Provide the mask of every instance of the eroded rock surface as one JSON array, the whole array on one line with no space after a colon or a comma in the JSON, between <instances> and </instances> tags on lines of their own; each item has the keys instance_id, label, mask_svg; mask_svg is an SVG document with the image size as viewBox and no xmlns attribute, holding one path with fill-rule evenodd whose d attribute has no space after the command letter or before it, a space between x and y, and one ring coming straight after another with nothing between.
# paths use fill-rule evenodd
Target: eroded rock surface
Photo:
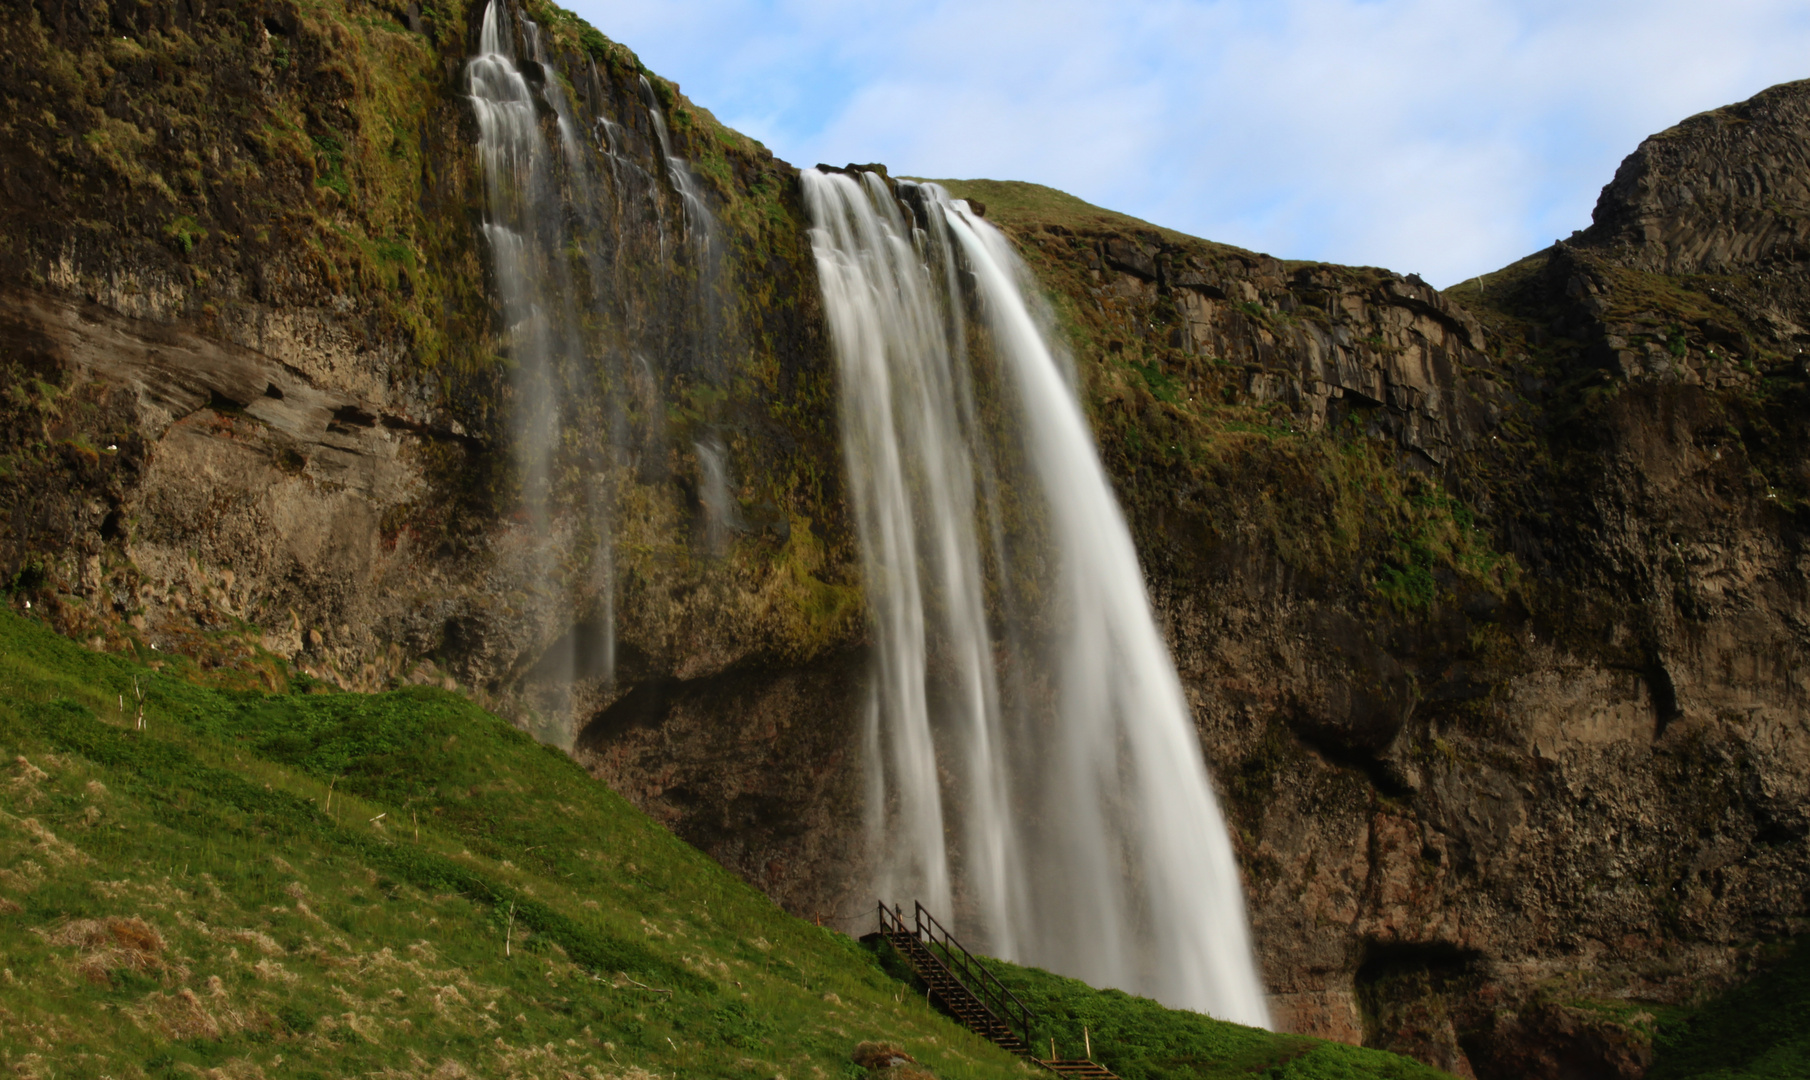
<instances>
[{"instance_id":1,"label":"eroded rock surface","mask_svg":"<svg viewBox=\"0 0 1810 1080\"><path fill-rule=\"evenodd\" d=\"M65 631L105 647L195 654L208 666L258 664L264 652L339 687L375 690L401 679L455 683L550 739L569 744L578 720L643 680L707 676L741 663L803 663L859 645L859 597L840 502L827 358L819 347L794 172L642 70L633 54L554 10L536 40L550 63L525 65L537 87L557 65L577 124L607 134L587 163L598 215L571 287L604 297L589 308L589 381L566 387L546 507L526 511L514 356L494 298L465 64L485 5L287 4L70 4L46 0L0 18L1 84L20 110L0 151L0 307L0 470L0 578ZM660 110L674 151L694 158L711 224L673 187L653 116ZM722 506L706 506L704 447L713 448ZM715 229L714 262L701 266L691 230ZM512 23L518 56L530 55L526 23ZM548 110L544 135L558 147L558 119ZM610 446L604 462L569 448ZM710 274L709 305L694 282Z\"/></svg>"}]
</instances>

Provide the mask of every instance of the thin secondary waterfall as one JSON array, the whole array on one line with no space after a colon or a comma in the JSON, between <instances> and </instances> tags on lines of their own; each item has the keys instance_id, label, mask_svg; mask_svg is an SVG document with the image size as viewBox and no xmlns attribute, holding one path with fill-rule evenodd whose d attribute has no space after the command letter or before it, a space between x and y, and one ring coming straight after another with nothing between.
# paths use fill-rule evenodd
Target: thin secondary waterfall
<instances>
[{"instance_id":1,"label":"thin secondary waterfall","mask_svg":"<svg viewBox=\"0 0 1810 1080\"><path fill-rule=\"evenodd\" d=\"M508 364L508 440L517 458L522 528L510 532L498 560L499 592L521 611L523 674L514 685L528 728L542 740L570 747L581 725L616 694L618 536L667 509L656 489L670 486L689 452L696 464L696 547L719 563L745 526L733 494L732 426L713 413L694 419L682 443L667 428L668 402L675 388L715 387L725 380L738 341L712 190L683 154L694 116L679 112L681 130L669 131L661 104L673 102L668 88L633 71L607 70L555 33L546 32L508 0L486 0L465 75L478 133L476 152L484 195L482 229L501 315L497 348Z\"/></svg>"},{"instance_id":2,"label":"thin secondary waterfall","mask_svg":"<svg viewBox=\"0 0 1810 1080\"><path fill-rule=\"evenodd\" d=\"M502 315L499 345L510 366L509 435L518 460L524 523L512 565L548 639L524 687L540 738L569 746L582 707L574 689L586 684L593 699L614 680L615 640L613 517L624 476L664 477L670 455L663 419L670 380L719 377L729 345L717 224L690 163L676 151L652 82L640 76L623 96L586 57L557 56L542 29L504 0L487 0L465 79L478 127L477 155L485 191L482 227ZM709 432L695 444L707 504L705 546L718 555L739 521L727 491L730 463L723 439ZM684 242L668 246L668 221L676 221ZM563 59L580 77L568 85L556 62Z\"/></svg>"},{"instance_id":3,"label":"thin secondary waterfall","mask_svg":"<svg viewBox=\"0 0 1810 1080\"><path fill-rule=\"evenodd\" d=\"M479 52L467 66L468 85L479 128L478 156L484 172L487 199L483 230L491 249L494 273L507 325L506 345L516 365L518 394L511 426L526 473L526 498L532 519L544 525L555 404L554 371L561 356L576 349L576 321L570 310L570 289L554 279L560 265L545 254L559 250L563 235L558 196L530 87L515 61L515 39L500 3L488 4L481 24Z\"/></svg>"},{"instance_id":4,"label":"thin secondary waterfall","mask_svg":"<svg viewBox=\"0 0 1810 1080\"><path fill-rule=\"evenodd\" d=\"M641 96L655 130L662 158L674 187L682 197L687 231L695 243L702 245L713 241L714 221L705 204L695 176L686 160L674 154L664 116L651 83L643 75L639 81Z\"/></svg>"},{"instance_id":5,"label":"thin secondary waterfall","mask_svg":"<svg viewBox=\"0 0 1810 1080\"><path fill-rule=\"evenodd\" d=\"M697 177L686 159L674 153L666 120L652 85L644 75L639 80L640 95L655 135L668 179L680 198L683 231L693 271L689 298L692 315L692 331L686 344L689 365L713 378L723 375L720 359L723 353L724 322L722 255L715 218L709 210Z\"/></svg>"},{"instance_id":6,"label":"thin secondary waterfall","mask_svg":"<svg viewBox=\"0 0 1810 1080\"><path fill-rule=\"evenodd\" d=\"M540 583L557 578L559 555L551 533L554 484L573 380L588 369L572 273L564 254L568 239L561 182L538 119L534 93L516 58L515 37L506 7L494 0L484 10L477 53L467 65L467 82L479 127L478 157L485 177L485 232L505 320L504 346L514 365L511 431L523 474L523 500L534 542L527 556L531 574ZM600 668L605 681L613 675L612 565L604 477L608 470L593 447L589 483L581 497L592 534L589 589L602 609L602 643L595 657L578 657L575 639L568 637L548 658L561 672L555 712L571 715L570 685L580 668ZM523 20L529 58L542 72L543 93L557 119L564 169L564 187L572 189L579 219L592 225L586 238L596 238L596 201L585 151L558 79L547 70L536 24ZM538 734L555 742L570 742L570 720Z\"/></svg>"},{"instance_id":7,"label":"thin secondary waterfall","mask_svg":"<svg viewBox=\"0 0 1810 1080\"><path fill-rule=\"evenodd\" d=\"M876 662L864 733L879 890L888 899L914 896L959 916L963 930L1000 955L1248 1024L1267 1026L1269 1014L1253 958L1238 871L1178 677L1153 617L1134 546L1073 389L1025 297L1026 274L1003 235L939 188L810 170L804 176L815 257L841 376L843 438L875 625ZM988 595L1006 596L1013 577L1033 579L1038 630L1018 630L1019 611L989 612ZM1029 550L1018 556L1000 536L1007 520ZM1003 657L1017 689L1003 694L997 665ZM1004 418L1005 444L982 416Z\"/></svg>"}]
</instances>

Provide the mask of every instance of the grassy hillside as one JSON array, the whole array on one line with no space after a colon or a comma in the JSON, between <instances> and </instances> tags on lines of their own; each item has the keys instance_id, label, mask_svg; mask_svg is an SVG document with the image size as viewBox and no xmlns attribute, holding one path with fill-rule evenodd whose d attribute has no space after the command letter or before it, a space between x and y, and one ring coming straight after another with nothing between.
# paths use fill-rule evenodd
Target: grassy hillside
<instances>
[{"instance_id":1,"label":"grassy hillside","mask_svg":"<svg viewBox=\"0 0 1810 1080\"><path fill-rule=\"evenodd\" d=\"M1691 1014L1667 1019L1659 1024L1655 1040L1658 1058L1648 1080L1799 1080L1810 1075L1810 938L1801 938L1784 948L1774 964L1757 977Z\"/></svg>"},{"instance_id":2,"label":"grassy hillside","mask_svg":"<svg viewBox=\"0 0 1810 1080\"><path fill-rule=\"evenodd\" d=\"M1032 1035L1038 1052L1072 1059L1084 1057L1091 1043L1092 1057L1126 1080L1230 1080L1247 1077L1290 1080L1372 1077L1394 1080L1438 1080L1448 1075L1404 1056L1301 1036L1280 1035L1211 1019L1199 1014L1168 1009L1156 1002L1115 990L1098 990L1080 981L991 959L988 964L1011 991L1029 1007L1040 1023ZM908 979L908 970L888 948L883 952L888 971Z\"/></svg>"},{"instance_id":3,"label":"grassy hillside","mask_svg":"<svg viewBox=\"0 0 1810 1080\"><path fill-rule=\"evenodd\" d=\"M1015 1060L947 1022L892 981L851 941L791 918L583 774L576 766L451 694L415 689L374 696L298 693L274 696L212 689L80 648L10 614L0 621L0 957L0 1065L34 1076L195 1076L189 1065L228 1076L509 1076L684 1075L844 1077L856 1042L879 1038L904 1047L942 1077L1017 1076ZM137 731L133 679L146 691L146 731Z\"/></svg>"},{"instance_id":4,"label":"grassy hillside","mask_svg":"<svg viewBox=\"0 0 1810 1080\"><path fill-rule=\"evenodd\" d=\"M852 1050L868 1039L899 1046L945 1080L1027 1076L1026 1066L944 1019L905 981L853 942L790 917L552 752L450 692L414 688L385 694L271 693L201 685L184 661L149 660L162 670L86 650L17 615L0 612L0 1065L23 1076L495 1076L862 1077ZM1381 1077L1417 1080L1442 1074L1396 1055L1239 1027L1027 968L998 964L1001 977L1039 1013L1062 1055L1078 1055L1084 1025L1098 1057L1127 1080ZM1655 1077L1742 1080L1801 1075L1810 1044L1810 948L1800 947L1750 986L1662 1026Z\"/></svg>"},{"instance_id":5,"label":"grassy hillside","mask_svg":"<svg viewBox=\"0 0 1810 1080\"><path fill-rule=\"evenodd\" d=\"M944 1080L1026 1076L1028 1067L943 1018L853 941L794 919L586 776L576 765L449 692L415 688L377 695L256 691L201 685L195 669L148 654L149 666L84 649L15 614L0 612L0 1064L22 1076L548 1077L683 1076L858 1078L852 1050L867 1039L899 1046ZM1143 1027L1096 1020L1097 1039L1167 1039L1140 1052L1160 1068L1129 1069L1126 1080L1162 1076L1418 1077L1436 1075L1401 1058L1223 1024L1060 980L1069 1007L1123 1009Z\"/></svg>"}]
</instances>

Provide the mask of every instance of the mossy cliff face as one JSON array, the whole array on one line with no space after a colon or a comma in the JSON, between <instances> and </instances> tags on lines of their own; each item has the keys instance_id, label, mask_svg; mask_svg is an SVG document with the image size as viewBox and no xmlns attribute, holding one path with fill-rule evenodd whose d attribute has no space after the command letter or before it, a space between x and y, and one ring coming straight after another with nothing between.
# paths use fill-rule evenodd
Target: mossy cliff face
<instances>
[{"instance_id":1,"label":"mossy cliff face","mask_svg":"<svg viewBox=\"0 0 1810 1080\"><path fill-rule=\"evenodd\" d=\"M1810 139L1810 83L1793 83L1644 142L1605 191L1591 231L1446 295L1386 272L1279 262L1115 218L1027 185L956 183L1018 240L1080 348L1094 415L1240 844L1265 971L1291 1026L1410 1052L1458 1073L1482 1076L1642 1075L1652 1060L1653 1015L1744 974L1773 940L1810 926L1810 634L1810 363L1810 278L1801 237L1802 158Z\"/></svg>"},{"instance_id":2,"label":"mossy cliff face","mask_svg":"<svg viewBox=\"0 0 1810 1080\"><path fill-rule=\"evenodd\" d=\"M586 237L603 302L589 315L587 349L638 362L566 412L546 520L527 521L510 427L516 404L515 369L480 233L485 198L465 71L484 5L455 3L81 4L46 1L0 19L9 113L1 159L5 385L0 575L69 633L111 647L190 652L212 665L273 652L339 685L369 690L400 679L456 682L558 738L574 717L645 678L704 675L742 662L795 663L854 646L861 630L842 510L829 383L793 170L698 109L626 51L559 10L529 3L549 65L523 62L530 80L561 79L583 131L610 130L592 152L606 228ZM658 146L648 94L716 216L712 265L672 248L685 214ZM700 496L704 445L718 448L731 505L707 513ZM607 484L610 574L595 564L597 517L573 494ZM624 453L587 474L573 446L614 424ZM592 638L614 624L618 679L606 681ZM684 304L709 274L714 304ZM610 416L597 411L604 390L629 403Z\"/></svg>"},{"instance_id":3,"label":"mossy cliff face","mask_svg":"<svg viewBox=\"0 0 1810 1080\"><path fill-rule=\"evenodd\" d=\"M559 79L585 132L613 124L595 162L607 224L571 262L575 283L600 300L583 325L599 379L568 394L544 521L527 512L513 432L517 371L480 228L486 203L464 73L481 4L39 2L0 18L0 83L9 101L0 148L0 564L12 603L101 648L183 653L221 671L280 679L291 666L351 688L448 680L553 739L586 724L576 754L597 775L795 911L866 930L853 733L864 672L859 584L842 498L833 380L794 170L716 122L616 45L554 8L529 2L549 64L522 64L529 81ZM1810 858L1806 388L1810 286L1799 241L1807 88L1795 83L1649 140L1617 174L1587 234L1446 294L1386 271L1285 262L1164 231L1025 184L951 183L1017 241L1073 345L1086 397L1236 830L1266 976L1290 1027L1395 1048L1476 1076L1639 1075L1650 1057L1648 1008L1742 975L1761 941L1803 929ZM686 213L662 163L642 78L718 223L715 264L666 243ZM599 478L611 494L606 517L583 501ZM597 564L598 521L608 521L610 567ZM602 431L622 453L594 467ZM614 632L614 679L595 659Z\"/></svg>"}]
</instances>

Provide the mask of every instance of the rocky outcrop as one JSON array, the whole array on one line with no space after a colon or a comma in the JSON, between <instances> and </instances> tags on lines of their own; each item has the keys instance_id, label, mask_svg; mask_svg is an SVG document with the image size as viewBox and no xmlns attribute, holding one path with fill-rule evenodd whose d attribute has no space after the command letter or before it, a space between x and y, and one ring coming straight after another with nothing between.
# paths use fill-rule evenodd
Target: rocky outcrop
<instances>
[{"instance_id":1,"label":"rocky outcrop","mask_svg":"<svg viewBox=\"0 0 1810 1080\"><path fill-rule=\"evenodd\" d=\"M297 617L266 627L257 639L265 648L291 656L349 646L349 624L369 625L379 614L378 596L409 559L383 540L382 517L415 497L422 478L404 459L425 441L459 442L458 436L342 390L323 389L308 374L262 353L165 323L138 319L63 294L15 289L0 294L0 333L9 354L75 388L103 387L113 406L104 446L65 442L86 465L90 490L40 493L68 508L60 515L44 506L73 554L84 554L71 595L99 599L118 590L165 609L157 633L142 609L123 610L126 628L151 635L147 643L179 647L201 629L230 624L260 607L324 613L304 627ZM105 612L89 628L105 633Z\"/></svg>"},{"instance_id":2,"label":"rocky outcrop","mask_svg":"<svg viewBox=\"0 0 1810 1080\"><path fill-rule=\"evenodd\" d=\"M1703 113L1644 141L1623 163L1606 189L1581 240L1627 265L1670 274L1750 272L1773 263L1788 267L1810 259L1810 81L1778 85L1747 101Z\"/></svg>"},{"instance_id":3,"label":"rocky outcrop","mask_svg":"<svg viewBox=\"0 0 1810 1080\"><path fill-rule=\"evenodd\" d=\"M46 0L0 18L1 83L19 106L0 156L5 401L1 401L0 578L67 632L109 647L194 654L214 663L282 663L344 688L376 689L400 679L454 682L557 742L570 742L574 721L642 680L708 675L739 664L807 662L859 643L858 600L841 512L827 360L819 343L793 172L756 145L723 129L618 46L554 8L539 8L541 49L558 67L528 64L532 79L565 78L578 124L609 133L590 164L606 219L586 257L608 302L593 325L591 383L611 381L610 408L580 384L564 395L570 439L602 431L619 452L602 466L574 452L560 461L549 512L529 521L512 425L517 395L480 229L484 200L463 66L485 5L286 4L72 5ZM673 240L694 214L669 177L652 111L661 109L675 150L693 157L718 240L711 266ZM706 507L704 447L712 448L731 506ZM694 284L707 270L715 292L705 313ZM557 147L557 116L542 119Z\"/></svg>"},{"instance_id":4,"label":"rocky outcrop","mask_svg":"<svg viewBox=\"0 0 1810 1080\"><path fill-rule=\"evenodd\" d=\"M854 929L871 917L859 731L868 661L865 652L851 652L803 667L734 671L704 678L645 681L591 719L573 750L574 757L594 775L793 912L823 924Z\"/></svg>"},{"instance_id":5,"label":"rocky outcrop","mask_svg":"<svg viewBox=\"0 0 1810 1080\"><path fill-rule=\"evenodd\" d=\"M1162 271L1147 278L1110 253L1132 249L1151 265L1161 246L1111 236L1100 244L1106 263L1118 272L1097 290L1125 307L1152 306L1165 299L1175 309L1170 342L1183 356L1243 367L1251 376L1244 390L1255 403L1278 402L1310 432L1323 432L1354 408L1374 410L1376 428L1433 464L1443 464L1453 453L1476 449L1475 438L1489 426L1464 412L1479 408L1488 391L1474 384L1466 369L1484 363L1484 336L1476 318L1418 279L1385 274L1356 275L1329 267L1289 267L1270 257L1228 253L1217 260L1179 253L1163 260Z\"/></svg>"}]
</instances>

